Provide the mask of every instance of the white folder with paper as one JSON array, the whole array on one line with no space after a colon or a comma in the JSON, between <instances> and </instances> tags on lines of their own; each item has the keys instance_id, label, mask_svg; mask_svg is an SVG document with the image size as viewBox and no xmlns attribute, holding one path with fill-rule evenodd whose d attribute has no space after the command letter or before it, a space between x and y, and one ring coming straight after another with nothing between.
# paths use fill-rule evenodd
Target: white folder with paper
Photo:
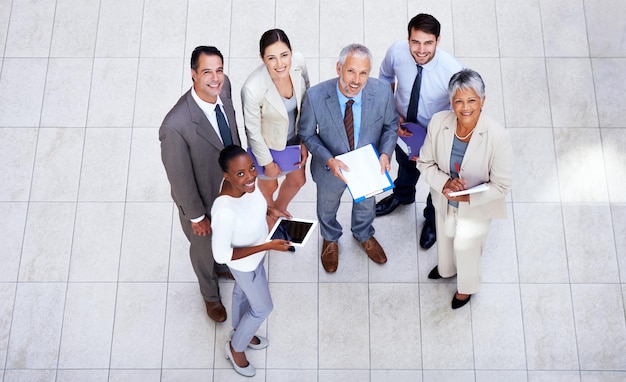
<instances>
[{"instance_id":1,"label":"white folder with paper","mask_svg":"<svg viewBox=\"0 0 626 382\"><path fill-rule=\"evenodd\" d=\"M347 153L335 157L345 163L348 167L349 171L341 171L347 182L348 188L355 202L359 202L375 195L394 188L394 185L387 171L381 174L379 155L373 145L369 145L361 147Z\"/></svg>"}]
</instances>

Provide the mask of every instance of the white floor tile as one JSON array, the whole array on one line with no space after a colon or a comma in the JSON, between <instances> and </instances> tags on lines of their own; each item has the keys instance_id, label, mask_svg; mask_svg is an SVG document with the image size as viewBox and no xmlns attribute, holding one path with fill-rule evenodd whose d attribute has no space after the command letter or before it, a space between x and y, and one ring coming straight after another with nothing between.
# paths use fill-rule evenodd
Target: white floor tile
<instances>
[{"instance_id":1,"label":"white floor tile","mask_svg":"<svg viewBox=\"0 0 626 382\"><path fill-rule=\"evenodd\" d=\"M100 12L96 45L96 57L138 57L141 37L141 30L143 18L143 11L144 1L140 0L107 0L100 3ZM130 69L131 74L137 74L134 70Z\"/></svg>"},{"instance_id":2,"label":"white floor tile","mask_svg":"<svg viewBox=\"0 0 626 382\"><path fill-rule=\"evenodd\" d=\"M276 18L275 23L276 27L283 29L288 36L293 50L301 52L306 58L319 56L320 43L319 39L320 25L320 9L319 0L314 0L303 2L295 2L288 0L276 0L275 15ZM318 83L313 81L313 77L311 77L311 84ZM299 17L294 15L306 15L306 17Z\"/></svg>"},{"instance_id":3,"label":"white floor tile","mask_svg":"<svg viewBox=\"0 0 626 382\"><path fill-rule=\"evenodd\" d=\"M0 78L0 103L2 107L0 110L0 126L7 127L35 127L39 126L41 111L41 102L43 97L45 80L47 65L47 59L43 58L4 58L2 68L2 75ZM24 86L23 73L28 73L28 86Z\"/></svg>"},{"instance_id":4,"label":"white floor tile","mask_svg":"<svg viewBox=\"0 0 626 382\"><path fill-rule=\"evenodd\" d=\"M74 58L70 59L60 58L51 58L49 62L44 95L41 120L41 126L50 127L84 127L86 123L92 72L92 58Z\"/></svg>"},{"instance_id":5,"label":"white floor tile","mask_svg":"<svg viewBox=\"0 0 626 382\"><path fill-rule=\"evenodd\" d=\"M377 284L371 283L369 287L370 347L371 369L420 369L422 365L422 357L420 317L420 299L419 288L417 284L385 283Z\"/></svg>"},{"instance_id":6,"label":"white floor tile","mask_svg":"<svg viewBox=\"0 0 626 382\"><path fill-rule=\"evenodd\" d=\"M546 58L552 117L554 127L598 127L598 120L596 100L593 83L593 75L590 60L586 58ZM571 94L580 94L576 97L572 97Z\"/></svg>"},{"instance_id":7,"label":"white floor tile","mask_svg":"<svg viewBox=\"0 0 626 382\"><path fill-rule=\"evenodd\" d=\"M161 160L160 144L158 138L158 130L155 128L134 128L132 134L130 162L128 171L127 200L140 202L147 201L151 201L170 202L172 199L170 193L170 185L168 181L166 173Z\"/></svg>"},{"instance_id":8,"label":"white floor tile","mask_svg":"<svg viewBox=\"0 0 626 382\"><path fill-rule=\"evenodd\" d=\"M618 284L571 284L580 366L581 370L597 371L606 370L626 370L626 360L623 356L626 351L626 324L624 318L624 302L622 296L623 291Z\"/></svg>"},{"instance_id":9,"label":"white floor tile","mask_svg":"<svg viewBox=\"0 0 626 382\"><path fill-rule=\"evenodd\" d=\"M180 381L191 382L213 382L213 369L192 369L186 370L182 369L163 369L161 376L161 382L176 382Z\"/></svg>"},{"instance_id":10,"label":"white floor tile","mask_svg":"<svg viewBox=\"0 0 626 382\"><path fill-rule=\"evenodd\" d=\"M6 369L53 369L57 366L66 287L64 283L20 283L17 288L8 348ZM14 380L11 376L8 370L5 375L5 379ZM24 380L36 380L28 377ZM54 377L54 369L52 373Z\"/></svg>"},{"instance_id":11,"label":"white floor tile","mask_svg":"<svg viewBox=\"0 0 626 382\"><path fill-rule=\"evenodd\" d=\"M342 3L332 0L319 0L320 5L319 34L320 48L319 57L332 57L336 62L341 50L346 46L352 43L358 43L363 44L364 32L364 6L363 2L350 0ZM345 17L349 15L352 20L348 23L345 22ZM350 13L345 13L348 8Z\"/></svg>"},{"instance_id":12,"label":"white floor tile","mask_svg":"<svg viewBox=\"0 0 626 382\"><path fill-rule=\"evenodd\" d=\"M0 286L0 365L4 370L6 360L9 337L11 326L11 318L12 320L15 298L16 283L1 283Z\"/></svg>"},{"instance_id":13,"label":"white floor tile","mask_svg":"<svg viewBox=\"0 0 626 382\"><path fill-rule=\"evenodd\" d=\"M270 283L270 287L274 308L268 319L267 326L268 338L270 345L267 349L267 369L294 369L299 371L306 369L316 369L318 364L318 348L319 344L318 333L318 313L319 309L318 296L318 283L287 283L281 282L279 283Z\"/></svg>"},{"instance_id":14,"label":"white floor tile","mask_svg":"<svg viewBox=\"0 0 626 382\"><path fill-rule=\"evenodd\" d=\"M199 368L206 369L213 368L215 336L215 323L206 314L205 305L199 292L197 283L170 283L168 289L166 320L164 340L163 359L163 367L173 369L195 369Z\"/></svg>"},{"instance_id":15,"label":"white floor tile","mask_svg":"<svg viewBox=\"0 0 626 382\"><path fill-rule=\"evenodd\" d=\"M510 203L507 206L507 219L496 219L492 220L485 247L482 256L482 282L501 282L516 283L519 281L518 260L516 245L513 215Z\"/></svg>"},{"instance_id":16,"label":"white floor tile","mask_svg":"<svg viewBox=\"0 0 626 382\"><path fill-rule=\"evenodd\" d=\"M423 382L445 382L449 381L462 382L470 382L475 381L475 372L472 370L424 370L423 375Z\"/></svg>"},{"instance_id":17,"label":"white floor tile","mask_svg":"<svg viewBox=\"0 0 626 382\"><path fill-rule=\"evenodd\" d=\"M422 382L422 370L371 370L370 377L370 382L384 382L388 381L401 382Z\"/></svg>"},{"instance_id":18,"label":"white floor tile","mask_svg":"<svg viewBox=\"0 0 626 382\"><path fill-rule=\"evenodd\" d=\"M590 372L582 371L581 374L581 381L586 382L619 382L623 381L626 377L626 372L620 371L610 372L594 371Z\"/></svg>"},{"instance_id":19,"label":"white floor tile","mask_svg":"<svg viewBox=\"0 0 626 382\"><path fill-rule=\"evenodd\" d=\"M611 223L610 211L607 205L563 205L563 213L567 254L571 283L617 283L619 279L613 232L607 229L593 229L597 227L609 227Z\"/></svg>"},{"instance_id":20,"label":"white floor tile","mask_svg":"<svg viewBox=\"0 0 626 382\"><path fill-rule=\"evenodd\" d=\"M76 207L74 203L29 203L19 274L19 281L34 282L41 282L54 281L63 282L67 281Z\"/></svg>"},{"instance_id":21,"label":"white floor tile","mask_svg":"<svg viewBox=\"0 0 626 382\"><path fill-rule=\"evenodd\" d=\"M623 20L626 19L626 5L623 1L615 0L604 1L598 0L585 0L584 5L587 29L589 38L590 52L592 56L603 57L622 57L626 56L626 42L621 39L613 38L621 34L623 24Z\"/></svg>"},{"instance_id":22,"label":"white floor tile","mask_svg":"<svg viewBox=\"0 0 626 382\"><path fill-rule=\"evenodd\" d=\"M34 128L2 128L0 131L0 161L4 164L0 169L0 200L5 201L28 201L31 185L32 175L35 158L38 130Z\"/></svg>"},{"instance_id":23,"label":"white floor tile","mask_svg":"<svg viewBox=\"0 0 626 382\"><path fill-rule=\"evenodd\" d=\"M599 119L601 127L624 127L623 114L623 106L619 100L626 96L626 74L621 70L626 64L626 58L608 58L604 59L598 58L592 58L592 68L594 75L594 82L596 93Z\"/></svg>"},{"instance_id":24,"label":"white floor tile","mask_svg":"<svg viewBox=\"0 0 626 382\"><path fill-rule=\"evenodd\" d=\"M539 6L539 0L523 1L505 0L496 2L496 17L498 29L499 52L501 57L540 57L544 54L542 37L541 16Z\"/></svg>"},{"instance_id":25,"label":"white floor tile","mask_svg":"<svg viewBox=\"0 0 626 382\"><path fill-rule=\"evenodd\" d=\"M390 46L395 40L407 40L407 25L412 15L408 16L406 12L389 12L390 9L398 10L401 9L406 9L406 0L394 0L383 2L372 0L364 0L363 21L365 26L364 31L363 43L370 49L375 57L383 57ZM374 77L378 77L378 69L370 74ZM377 25L377 28L368 28L369 25ZM386 33L379 33L382 29ZM385 18L380 16L385 14Z\"/></svg>"},{"instance_id":26,"label":"white floor tile","mask_svg":"<svg viewBox=\"0 0 626 382\"><path fill-rule=\"evenodd\" d=\"M122 202L126 200L128 173L130 153L131 133L131 128L90 128L85 130L85 140L82 161L78 200L82 201L93 202L97 201Z\"/></svg>"},{"instance_id":27,"label":"white floor tile","mask_svg":"<svg viewBox=\"0 0 626 382\"><path fill-rule=\"evenodd\" d=\"M318 374L317 370L277 370L267 369L266 372L266 382L289 382L293 381L304 382L318 382Z\"/></svg>"},{"instance_id":28,"label":"white floor tile","mask_svg":"<svg viewBox=\"0 0 626 382\"><path fill-rule=\"evenodd\" d=\"M560 202L559 182L553 132L552 129L538 128L514 128L510 130L515 161L516 164L513 169L513 186L511 192L514 202Z\"/></svg>"},{"instance_id":29,"label":"white floor tile","mask_svg":"<svg viewBox=\"0 0 626 382\"><path fill-rule=\"evenodd\" d=\"M235 18L231 18L230 25L231 34L230 47L230 57L258 57L260 53L259 50L259 40L261 36L265 31L276 27L281 27L275 25L275 2L270 0L263 0L252 2L234 1L228 11L238 16Z\"/></svg>"},{"instance_id":30,"label":"white floor tile","mask_svg":"<svg viewBox=\"0 0 626 382\"><path fill-rule=\"evenodd\" d=\"M17 0L12 2L11 17L7 34L5 51L4 49L4 55L8 57L45 57L48 55L52 33L52 29L55 12L55 1L49 0L42 1L30 0Z\"/></svg>"},{"instance_id":31,"label":"white floor tile","mask_svg":"<svg viewBox=\"0 0 626 382\"><path fill-rule=\"evenodd\" d=\"M55 382L55 378L56 370L6 370L4 373L4 377L3 381L8 382L21 382L25 381L34 382Z\"/></svg>"},{"instance_id":32,"label":"white floor tile","mask_svg":"<svg viewBox=\"0 0 626 382\"><path fill-rule=\"evenodd\" d=\"M123 382L127 381L146 382L159 382L161 379L161 371L157 369L111 369L110 372L108 382Z\"/></svg>"},{"instance_id":33,"label":"white floor tile","mask_svg":"<svg viewBox=\"0 0 626 382\"><path fill-rule=\"evenodd\" d=\"M120 203L78 203L71 257L69 280L74 282L78 281L89 282L87 281L113 282L117 281L119 268L124 212L124 205ZM98 221L105 222L107 224L93 224Z\"/></svg>"},{"instance_id":34,"label":"white floor tile","mask_svg":"<svg viewBox=\"0 0 626 382\"><path fill-rule=\"evenodd\" d=\"M368 311L368 288L366 283L319 283L319 355L318 368L323 369L368 369L370 365L370 339L367 334L369 326Z\"/></svg>"},{"instance_id":35,"label":"white floor tile","mask_svg":"<svg viewBox=\"0 0 626 382\"><path fill-rule=\"evenodd\" d=\"M128 203L126 206L121 251L119 277L120 281L145 281L150 282L167 280L169 261L169 250L172 215L171 203Z\"/></svg>"},{"instance_id":36,"label":"white floor tile","mask_svg":"<svg viewBox=\"0 0 626 382\"><path fill-rule=\"evenodd\" d=\"M456 290L456 285L440 282L429 284L420 284L421 335L423 366L423 370L436 369L474 369L474 350L472 346L472 323L470 305L466 305L463 309L451 310L451 303L452 297Z\"/></svg>"},{"instance_id":37,"label":"white floor tile","mask_svg":"<svg viewBox=\"0 0 626 382\"><path fill-rule=\"evenodd\" d=\"M187 0L181 0L169 1L161 0L148 0L143 5L144 9L141 33L141 40L140 57L180 57L184 52L185 30L185 25L187 14ZM164 25L169 26L164 29ZM160 77L164 79L168 77Z\"/></svg>"},{"instance_id":38,"label":"white floor tile","mask_svg":"<svg viewBox=\"0 0 626 382\"><path fill-rule=\"evenodd\" d=\"M626 196L622 191L626 186L626 169L621 165L626 159L626 153L620 149L626 145L626 129L601 129L602 148L604 159L604 163L606 171L606 179L608 186L609 198L612 203L622 203L626 202Z\"/></svg>"},{"instance_id":39,"label":"white floor tile","mask_svg":"<svg viewBox=\"0 0 626 382\"><path fill-rule=\"evenodd\" d=\"M615 245L617 253L617 257L619 266L620 280L623 284L626 283L626 205L622 204L613 204L611 207L611 215L613 224L613 228L615 240ZM626 298L626 294L624 294L625 300Z\"/></svg>"},{"instance_id":40,"label":"white floor tile","mask_svg":"<svg viewBox=\"0 0 626 382\"><path fill-rule=\"evenodd\" d=\"M6 203L0 203L0 241L3 247L1 257L3 266L0 269L0 281L8 281L13 282L17 281L18 274L21 257L22 248L27 210L27 203Z\"/></svg>"},{"instance_id":41,"label":"white floor tile","mask_svg":"<svg viewBox=\"0 0 626 382\"><path fill-rule=\"evenodd\" d=\"M501 58L501 63L504 103L507 127L552 127L545 63L545 58L525 58ZM519 106L523 99L523 107Z\"/></svg>"},{"instance_id":42,"label":"white floor tile","mask_svg":"<svg viewBox=\"0 0 626 382\"><path fill-rule=\"evenodd\" d=\"M479 382L504 381L511 382L527 382L528 380L527 371L513 371L491 370L476 370L476 381Z\"/></svg>"},{"instance_id":43,"label":"white floor tile","mask_svg":"<svg viewBox=\"0 0 626 382\"><path fill-rule=\"evenodd\" d=\"M528 371L528 382L571 382L580 381L580 372L576 371Z\"/></svg>"},{"instance_id":44,"label":"white floor tile","mask_svg":"<svg viewBox=\"0 0 626 382\"><path fill-rule=\"evenodd\" d=\"M519 287L515 284L483 284L480 291L471 302L474 355L476 369L488 369L517 370L526 368L526 361L524 337L522 322L522 313Z\"/></svg>"},{"instance_id":45,"label":"white floor tile","mask_svg":"<svg viewBox=\"0 0 626 382\"><path fill-rule=\"evenodd\" d=\"M30 201L48 201L69 202L77 200L81 161L84 142L84 129L64 128L41 128L39 132L33 175Z\"/></svg>"},{"instance_id":46,"label":"white floor tile","mask_svg":"<svg viewBox=\"0 0 626 382\"><path fill-rule=\"evenodd\" d=\"M100 2L97 0L57 0L50 53L50 57L91 57L94 55L100 7Z\"/></svg>"},{"instance_id":47,"label":"white floor tile","mask_svg":"<svg viewBox=\"0 0 626 382\"><path fill-rule=\"evenodd\" d=\"M65 370L63 369L59 369L56 378L56 382L81 382L85 381L96 382L108 382L109 370L107 369L89 370L79 369L69 369Z\"/></svg>"},{"instance_id":48,"label":"white floor tile","mask_svg":"<svg viewBox=\"0 0 626 382\"><path fill-rule=\"evenodd\" d=\"M575 370L579 368L573 310L569 285L565 284L521 284L521 291L522 309L524 324L524 332L526 344L526 353L529 370Z\"/></svg>"},{"instance_id":49,"label":"white floor tile","mask_svg":"<svg viewBox=\"0 0 626 382\"><path fill-rule=\"evenodd\" d=\"M109 364L114 321L116 292L117 287L115 283L70 283L68 286L59 357L59 368L74 369L95 369L108 368Z\"/></svg>"},{"instance_id":50,"label":"white floor tile","mask_svg":"<svg viewBox=\"0 0 626 382\"><path fill-rule=\"evenodd\" d=\"M184 59L189 59L194 48L201 45L209 45L217 47L225 57L230 57L231 25L230 27L232 9L230 0L214 0L211 7L207 7L205 0L189 0L187 6L187 12ZM187 62L185 75L189 75L189 63ZM253 41L252 34L247 34L250 40ZM219 33L211 33L211 31L219 31ZM254 38L260 38L260 36L254 36Z\"/></svg>"},{"instance_id":51,"label":"white floor tile","mask_svg":"<svg viewBox=\"0 0 626 382\"><path fill-rule=\"evenodd\" d=\"M587 39L584 0L578 0L574 1L566 0L540 0L540 7L543 35L543 40L546 56L551 57L587 57L589 54L589 47Z\"/></svg>"},{"instance_id":52,"label":"white floor tile","mask_svg":"<svg viewBox=\"0 0 626 382\"><path fill-rule=\"evenodd\" d=\"M110 365L110 369L157 369L162 366L163 338L165 319L166 283L120 283L118 287ZM117 371L111 370L110 380L118 380L123 381L136 380L125 374L132 371ZM155 370L157 381L161 370ZM150 374L147 370L141 370L146 376Z\"/></svg>"},{"instance_id":53,"label":"white floor tile","mask_svg":"<svg viewBox=\"0 0 626 382\"><path fill-rule=\"evenodd\" d=\"M5 51L7 31L8 31L8 26L11 13L12 2L0 2L0 53Z\"/></svg>"},{"instance_id":54,"label":"white floor tile","mask_svg":"<svg viewBox=\"0 0 626 382\"><path fill-rule=\"evenodd\" d=\"M170 254L170 262L168 278L170 282L192 282L197 283L197 278L193 270L190 259L189 248L190 245L182 229L177 208L172 203L173 212Z\"/></svg>"},{"instance_id":55,"label":"white floor tile","mask_svg":"<svg viewBox=\"0 0 626 382\"><path fill-rule=\"evenodd\" d=\"M452 5L452 13L453 19L455 55L461 57L498 57L499 49L497 39L493 38L485 39L484 36L498 36L497 19L495 3L472 0L474 1L454 2ZM474 22L480 19L480 23Z\"/></svg>"},{"instance_id":56,"label":"white floor tile","mask_svg":"<svg viewBox=\"0 0 626 382\"><path fill-rule=\"evenodd\" d=\"M599 130L594 128L562 128L554 130L561 198L563 202L596 203L608 202L608 191L606 185L606 178ZM589 174L583 178L578 175L582 172ZM578 163L578 166L573 166L572 163Z\"/></svg>"},{"instance_id":57,"label":"white floor tile","mask_svg":"<svg viewBox=\"0 0 626 382\"><path fill-rule=\"evenodd\" d=\"M87 127L128 127L132 126L135 98L138 58L95 58L93 66L93 73L87 121Z\"/></svg>"},{"instance_id":58,"label":"white floor tile","mask_svg":"<svg viewBox=\"0 0 626 382\"><path fill-rule=\"evenodd\" d=\"M357 382L364 381L368 380L369 376L369 371L365 370L320 370L318 376L318 382Z\"/></svg>"},{"instance_id":59,"label":"white floor tile","mask_svg":"<svg viewBox=\"0 0 626 382\"><path fill-rule=\"evenodd\" d=\"M176 103L179 99L183 72L181 66L182 58L141 58L139 62L139 66L137 78L137 92L133 126L138 127L157 127L161 125L165 116ZM154 81L155 78L159 78L159 81Z\"/></svg>"},{"instance_id":60,"label":"white floor tile","mask_svg":"<svg viewBox=\"0 0 626 382\"><path fill-rule=\"evenodd\" d=\"M517 203L514 212L516 235L516 239L520 277L520 281L524 283L540 283L569 282L569 273L562 214L560 205L554 204Z\"/></svg>"}]
</instances>

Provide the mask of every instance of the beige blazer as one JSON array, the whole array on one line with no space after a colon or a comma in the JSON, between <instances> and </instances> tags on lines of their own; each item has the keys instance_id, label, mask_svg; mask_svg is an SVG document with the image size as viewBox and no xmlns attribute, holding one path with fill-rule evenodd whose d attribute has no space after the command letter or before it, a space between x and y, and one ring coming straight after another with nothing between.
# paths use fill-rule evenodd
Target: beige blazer
<instances>
[{"instance_id":1,"label":"beige blazer","mask_svg":"<svg viewBox=\"0 0 626 382\"><path fill-rule=\"evenodd\" d=\"M494 218L506 218L505 196L509 192L512 185L512 147L509 132L497 122L482 113L478 121L461 164L460 177L467 180L467 188L486 182L490 186L488 191L470 195L470 202L460 202L458 209L458 218L467 218L483 219ZM428 131L424 144L421 148L417 166L421 173L421 177L431 186L431 193L434 206L438 213L446 214L448 201L442 193L442 189L450 177L450 158L457 122L454 112L448 110L434 114L428 126Z\"/></svg>"},{"instance_id":2,"label":"beige blazer","mask_svg":"<svg viewBox=\"0 0 626 382\"><path fill-rule=\"evenodd\" d=\"M243 85L241 92L245 129L249 145L260 166L264 166L272 162L272 157L268 149L283 150L286 146L289 123L288 114L281 97L271 78L266 66L262 64L252 72ZM297 104L298 115L296 121L296 133L300 112L302 98L309 85L309 78L303 55L297 52L293 52L290 73Z\"/></svg>"}]
</instances>

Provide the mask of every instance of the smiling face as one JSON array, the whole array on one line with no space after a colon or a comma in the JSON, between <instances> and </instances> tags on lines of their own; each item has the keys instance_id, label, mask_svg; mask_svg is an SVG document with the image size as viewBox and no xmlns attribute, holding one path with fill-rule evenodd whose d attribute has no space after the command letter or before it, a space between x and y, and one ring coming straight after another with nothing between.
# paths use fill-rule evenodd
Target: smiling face
<instances>
[{"instance_id":1,"label":"smiling face","mask_svg":"<svg viewBox=\"0 0 626 382\"><path fill-rule=\"evenodd\" d=\"M245 193L252 193L255 189L255 181L257 177L257 171L253 162L248 154L244 153L233 158L227 163L228 171L224 173L224 177L231 185L234 191L241 195Z\"/></svg>"},{"instance_id":2,"label":"smiling face","mask_svg":"<svg viewBox=\"0 0 626 382\"><path fill-rule=\"evenodd\" d=\"M452 107L455 114L460 125L466 128L472 128L476 126L479 117L483 106L485 98L480 98L472 88L468 88L466 89L461 89L457 90L452 99Z\"/></svg>"},{"instance_id":3,"label":"smiling face","mask_svg":"<svg viewBox=\"0 0 626 382\"><path fill-rule=\"evenodd\" d=\"M262 59L267 68L271 78L274 79L288 77L291 66L292 53L287 44L281 41L278 41L273 44L266 47Z\"/></svg>"},{"instance_id":4,"label":"smiling face","mask_svg":"<svg viewBox=\"0 0 626 382\"><path fill-rule=\"evenodd\" d=\"M339 76L339 89L344 96L351 98L358 94L366 84L369 74L371 66L369 58L362 58L352 55L347 56L344 64L337 63L337 72Z\"/></svg>"},{"instance_id":5,"label":"smiling face","mask_svg":"<svg viewBox=\"0 0 626 382\"><path fill-rule=\"evenodd\" d=\"M430 34L420 30L413 29L409 38L409 44L411 53L416 63L420 65L424 65L431 61L434 58L439 40L434 34Z\"/></svg>"},{"instance_id":6,"label":"smiling face","mask_svg":"<svg viewBox=\"0 0 626 382\"><path fill-rule=\"evenodd\" d=\"M195 91L202 100L213 104L217 102L217 97L221 92L224 81L224 76L223 63L220 57L216 55L201 54L198 60L197 70L191 69L191 74L194 82L193 85Z\"/></svg>"}]
</instances>

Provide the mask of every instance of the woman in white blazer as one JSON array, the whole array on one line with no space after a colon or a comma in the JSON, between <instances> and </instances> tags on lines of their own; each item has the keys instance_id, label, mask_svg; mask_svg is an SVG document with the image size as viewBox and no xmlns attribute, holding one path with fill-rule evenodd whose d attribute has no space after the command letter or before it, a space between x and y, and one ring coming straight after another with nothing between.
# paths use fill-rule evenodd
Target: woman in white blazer
<instances>
[{"instance_id":1,"label":"woman in white blazer","mask_svg":"<svg viewBox=\"0 0 626 382\"><path fill-rule=\"evenodd\" d=\"M289 203L305 183L305 168L308 152L297 136L297 128L302 98L309 85L309 80L304 58L301 54L292 51L289 40L285 32L279 29L265 31L260 40L260 54L263 64L253 71L247 79L241 91L245 126L248 144L259 165L263 167L263 175L259 174L258 185L268 204L289 216L286 210ZM289 172L284 171L274 162L269 150L284 150L287 145L300 145L301 160L298 164L299 169ZM286 175L275 200L274 193L278 188L277 177ZM271 218L267 222L272 224Z\"/></svg>"},{"instance_id":2,"label":"woman in white blazer","mask_svg":"<svg viewBox=\"0 0 626 382\"><path fill-rule=\"evenodd\" d=\"M436 213L436 229L438 233L438 264L427 276L432 279L447 278L457 275L457 291L452 298L452 308L457 309L468 303L472 295L478 291L481 278L481 257L492 218L506 218L505 197L512 185L512 147L508 131L497 122L482 114L485 97L484 82L478 73L466 68L451 77L448 90L453 111L443 111L434 115L428 126L428 132L417 162L417 166L426 182L430 185ZM450 192L462 191L483 183L489 187L486 191L451 197Z\"/></svg>"}]
</instances>

